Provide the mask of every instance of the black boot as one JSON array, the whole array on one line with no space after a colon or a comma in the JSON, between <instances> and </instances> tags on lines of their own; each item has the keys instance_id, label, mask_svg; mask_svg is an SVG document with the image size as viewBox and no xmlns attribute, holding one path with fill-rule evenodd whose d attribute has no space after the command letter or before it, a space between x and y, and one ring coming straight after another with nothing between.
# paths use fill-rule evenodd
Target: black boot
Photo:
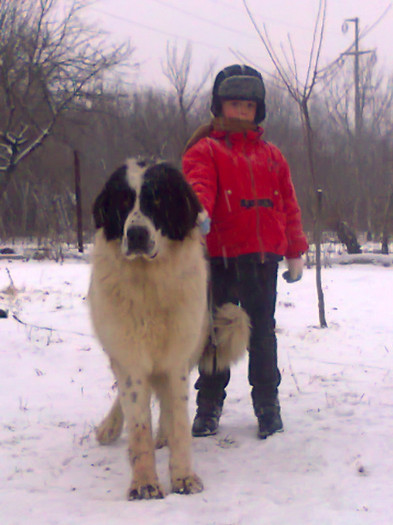
<instances>
[{"instance_id":1,"label":"black boot","mask_svg":"<svg viewBox=\"0 0 393 525\"><path fill-rule=\"evenodd\" d=\"M197 411L192 426L192 435L195 437L202 437L216 434L218 429L219 421L222 411L223 401L214 400L216 401L201 398L198 403Z\"/></svg>"},{"instance_id":2,"label":"black boot","mask_svg":"<svg viewBox=\"0 0 393 525\"><path fill-rule=\"evenodd\" d=\"M258 437L261 439L265 439L269 436L277 432L283 432L283 424L280 413L280 408L279 404L271 405L272 406L261 407L257 415L258 421Z\"/></svg>"},{"instance_id":3,"label":"black boot","mask_svg":"<svg viewBox=\"0 0 393 525\"><path fill-rule=\"evenodd\" d=\"M254 387L251 391L254 410L256 416L258 420L258 436L260 439L264 439L277 432L283 431L283 424L280 413L280 406L278 394L278 389L272 386L268 390Z\"/></svg>"},{"instance_id":4,"label":"black boot","mask_svg":"<svg viewBox=\"0 0 393 525\"><path fill-rule=\"evenodd\" d=\"M198 390L196 402L197 402L197 410L192 427L192 436L199 437L213 435L217 433L219 422L223 407L224 400L226 396L225 388L228 384L230 377L230 371L226 370L213 374L208 374L199 369L200 375L194 387Z\"/></svg>"}]
</instances>

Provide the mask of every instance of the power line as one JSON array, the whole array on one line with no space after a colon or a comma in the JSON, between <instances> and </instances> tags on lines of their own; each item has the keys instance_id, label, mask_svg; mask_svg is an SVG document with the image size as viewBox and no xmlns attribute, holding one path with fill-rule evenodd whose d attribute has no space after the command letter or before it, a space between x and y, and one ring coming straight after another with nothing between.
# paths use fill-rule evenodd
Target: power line
<instances>
[{"instance_id":1,"label":"power line","mask_svg":"<svg viewBox=\"0 0 393 525\"><path fill-rule=\"evenodd\" d=\"M92 7L91 9L97 12L118 20L120 20L129 24L137 26L166 36L174 38L178 38L187 41L210 48L225 50L222 47L211 44L204 42L191 39L188 37L173 33L153 27L148 25L131 19L126 17L113 14L101 9Z\"/></svg>"},{"instance_id":2,"label":"power line","mask_svg":"<svg viewBox=\"0 0 393 525\"><path fill-rule=\"evenodd\" d=\"M260 39L255 35L254 30L250 32L254 34L254 36L244 32L220 23L216 21L201 16L180 7L176 6L165 0L150 0L150 1L181 13L193 19L202 21L211 25L239 35L252 40L257 43L260 43ZM260 14L255 15L265 21L270 21L274 23L285 27L289 26L307 31L309 31L310 28L297 24L289 23L284 23L277 19L265 16ZM246 17L246 11L225 2L220 1L210 0L210 2L216 5L218 4L238 12L242 12ZM299 50L300 54L307 55L308 57L308 51L304 50ZM221 47L205 45L209 47L213 47L217 49L224 49Z\"/></svg>"},{"instance_id":3,"label":"power line","mask_svg":"<svg viewBox=\"0 0 393 525\"><path fill-rule=\"evenodd\" d=\"M104 15L141 28L173 38L176 38L212 49L224 51L230 51L229 45L227 48L202 41L193 39L188 37L154 27L123 16L119 16L99 8L91 7L91 9ZM150 0L152 1L182 12L193 18L198 19L215 26L241 35L253 40L257 43L259 43L259 39L255 36L250 36L245 33L207 19L203 17L196 16L189 12L180 8L173 6L162 0Z\"/></svg>"},{"instance_id":4,"label":"power line","mask_svg":"<svg viewBox=\"0 0 393 525\"><path fill-rule=\"evenodd\" d=\"M239 35L255 40L255 37L250 36L249 34L242 31L237 30L237 29L226 26L216 21L212 20L206 18L174 5L167 2L163 0L149 0L156 3L177 11L182 13L194 19L199 20L214 26Z\"/></svg>"},{"instance_id":5,"label":"power line","mask_svg":"<svg viewBox=\"0 0 393 525\"><path fill-rule=\"evenodd\" d=\"M172 38L178 39L198 45L209 49L234 53L230 46L225 47L190 38L189 36L185 36L149 25L127 17L116 15L99 8L91 7L91 9L104 15L141 28ZM150 0L166 8L179 12L192 19L198 20L229 32L236 34L254 41L259 44L259 40L256 35L252 36L244 32L217 22L199 15L197 15L181 7L176 6L164 0ZM257 15L265 20L269 20L280 25L288 25L303 29L307 28L294 24L284 24L273 18ZM226 8L229 7L238 12L244 11L225 2L214 2L211 0L210 1L216 4L220 4ZM306 51L298 50L302 54L308 54Z\"/></svg>"},{"instance_id":6,"label":"power line","mask_svg":"<svg viewBox=\"0 0 393 525\"><path fill-rule=\"evenodd\" d=\"M251 36L247 33L225 25L218 22L201 16L182 8L174 5L164 0L149 0L151 1L182 13L190 17L207 23L214 26L243 36L255 40L255 37ZM277 19L256 13L256 17L260 18L265 21L269 21L285 27L291 27L307 31L311 28L289 22L283 23L282 19ZM221 5L226 9L228 8L239 13L246 15L246 11L225 2L209 0L211 3Z\"/></svg>"},{"instance_id":7,"label":"power line","mask_svg":"<svg viewBox=\"0 0 393 525\"><path fill-rule=\"evenodd\" d=\"M260 41L255 35L253 36L247 32L238 30L238 29L222 24L218 22L194 13L181 7L172 4L164 0L150 0L150 1L181 13L195 20L198 20L213 26L255 41ZM117 16L98 8L92 8L92 9L117 19L127 21L133 24L159 33L181 38L186 39L185 37L154 28L146 24L141 23L122 16ZM277 19L272 18L260 15L256 15L265 20L270 21L283 26L291 26L298 29L309 30L307 27L291 23L285 24ZM243 10L225 3L218 2L226 7L229 6L235 11L245 13ZM212 46L199 42L198 43L221 49L217 46Z\"/></svg>"},{"instance_id":8,"label":"power line","mask_svg":"<svg viewBox=\"0 0 393 525\"><path fill-rule=\"evenodd\" d=\"M284 22L280 19L268 17L264 14L259 13L252 9L252 11L255 16L255 18L259 18L265 22L269 21L275 24L286 27L292 27L296 29L301 29L306 31L310 31L310 27L308 27L290 22ZM245 13L245 10L223 1L219 0L208 0L212 3L216 5L223 5L226 9L230 9L234 11L241 12ZM338 35L340 33L336 31L329 31L330 33Z\"/></svg>"}]
</instances>

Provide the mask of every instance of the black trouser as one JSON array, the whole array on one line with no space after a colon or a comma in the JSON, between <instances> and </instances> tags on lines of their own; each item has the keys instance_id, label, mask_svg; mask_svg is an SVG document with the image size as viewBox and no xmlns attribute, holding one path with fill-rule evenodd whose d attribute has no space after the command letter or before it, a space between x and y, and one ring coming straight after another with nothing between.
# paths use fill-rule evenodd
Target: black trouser
<instances>
[{"instance_id":1,"label":"black trouser","mask_svg":"<svg viewBox=\"0 0 393 525\"><path fill-rule=\"evenodd\" d=\"M275 332L275 319L276 291L278 263L274 262L261 263L246 256L234 259L211 259L211 290L213 309L227 302L241 305L249 316L251 323L251 333L249 347L249 363L248 376L249 382L252 387L252 397L254 408L257 414L259 408L275 402L281 378L277 365L277 342ZM194 387L199 390L197 401L202 398L223 401L225 397L225 387L229 384L230 374L229 370L211 375L199 370L200 375Z\"/></svg>"}]
</instances>

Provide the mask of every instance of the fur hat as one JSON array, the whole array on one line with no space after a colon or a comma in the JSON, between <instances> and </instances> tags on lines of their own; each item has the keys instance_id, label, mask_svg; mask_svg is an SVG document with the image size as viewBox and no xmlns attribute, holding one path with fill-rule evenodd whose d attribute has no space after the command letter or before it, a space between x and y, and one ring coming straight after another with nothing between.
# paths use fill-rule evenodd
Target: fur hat
<instances>
[{"instance_id":1,"label":"fur hat","mask_svg":"<svg viewBox=\"0 0 393 525\"><path fill-rule=\"evenodd\" d=\"M257 102L257 106L255 119L255 123L261 122L265 117L266 110L265 107L265 89L263 80L261 74L257 71L249 66L236 64L225 68L217 74L213 87L212 96L211 110L214 116L221 115L223 100L252 100Z\"/></svg>"}]
</instances>

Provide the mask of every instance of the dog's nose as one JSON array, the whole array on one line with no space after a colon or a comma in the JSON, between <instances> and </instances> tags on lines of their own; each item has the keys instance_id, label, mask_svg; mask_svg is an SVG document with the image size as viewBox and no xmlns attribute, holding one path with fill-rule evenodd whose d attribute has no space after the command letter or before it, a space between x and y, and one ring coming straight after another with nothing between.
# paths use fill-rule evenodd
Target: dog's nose
<instances>
[{"instance_id":1,"label":"dog's nose","mask_svg":"<svg viewBox=\"0 0 393 525\"><path fill-rule=\"evenodd\" d=\"M127 237L128 247L129 251L137 251L146 252L148 248L149 240L149 233L147 229L142 226L131 226L127 231Z\"/></svg>"}]
</instances>

